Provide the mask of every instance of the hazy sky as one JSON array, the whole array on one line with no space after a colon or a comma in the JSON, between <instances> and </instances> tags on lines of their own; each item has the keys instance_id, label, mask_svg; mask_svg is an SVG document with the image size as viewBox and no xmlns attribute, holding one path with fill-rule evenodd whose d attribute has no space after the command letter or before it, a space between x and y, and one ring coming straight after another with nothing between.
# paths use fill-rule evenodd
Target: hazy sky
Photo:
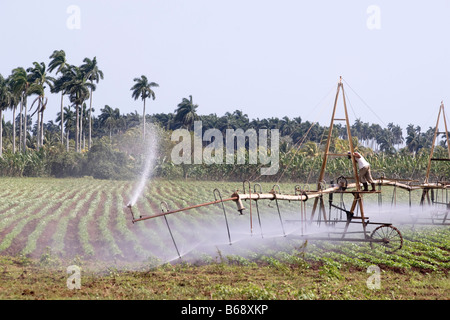
<instances>
[{"instance_id":1,"label":"hazy sky","mask_svg":"<svg viewBox=\"0 0 450 320\"><path fill-rule=\"evenodd\" d=\"M94 94L95 115L107 104L126 113L142 110L142 102L131 98L132 79L144 75L161 86L155 89L156 99L147 104L148 113L173 112L182 98L192 95L200 114L216 113L219 117L227 111L241 110L252 119L289 116L329 124L337 81L342 75L349 102L350 122L357 117L366 122L386 125L390 122L406 127L411 122L425 129L434 125L441 100L450 107L450 0L414 1L345 0L341 1L259 0L130 0L12 1L0 0L0 25L1 29L0 72L6 78L16 66L30 67L34 61L49 63L49 57L54 50L64 49L69 63L79 65L85 57L96 58L105 75ZM59 108L59 96L48 94L49 102L44 121L55 120ZM6 112L6 120L11 118L11 112Z\"/></svg>"}]
</instances>

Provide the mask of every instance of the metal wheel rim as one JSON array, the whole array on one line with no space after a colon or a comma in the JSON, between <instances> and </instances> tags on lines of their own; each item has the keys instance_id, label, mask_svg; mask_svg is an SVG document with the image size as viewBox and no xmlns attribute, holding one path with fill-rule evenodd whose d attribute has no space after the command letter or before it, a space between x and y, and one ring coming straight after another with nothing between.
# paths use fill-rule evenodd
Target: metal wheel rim
<instances>
[{"instance_id":1,"label":"metal wheel rim","mask_svg":"<svg viewBox=\"0 0 450 320\"><path fill-rule=\"evenodd\" d=\"M399 230L393 226L387 225L383 225L378 227L373 231L371 235L371 239L376 240L383 240L382 242L378 242L372 241L370 244L372 249L379 247L384 249L385 253L392 253L402 248L403 243L403 239L401 234Z\"/></svg>"}]
</instances>

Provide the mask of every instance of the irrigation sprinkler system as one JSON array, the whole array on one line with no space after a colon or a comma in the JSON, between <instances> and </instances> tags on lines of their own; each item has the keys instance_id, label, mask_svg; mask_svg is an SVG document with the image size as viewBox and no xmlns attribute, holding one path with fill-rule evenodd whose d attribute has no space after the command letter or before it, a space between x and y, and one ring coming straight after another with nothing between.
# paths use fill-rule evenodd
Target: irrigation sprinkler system
<instances>
[{"instance_id":1,"label":"irrigation sprinkler system","mask_svg":"<svg viewBox=\"0 0 450 320\"><path fill-rule=\"evenodd\" d=\"M438 131L439 119L443 115L449 156L447 159L433 158L434 147L431 149L425 181L421 183L417 180L394 178L385 178L383 174L373 182L378 186L378 190L367 191L361 189L360 181L349 122L342 78L340 78L338 85L320 173L316 190L310 190L308 184L303 187L296 185L292 193L282 193L280 187L277 183L267 192L263 192L261 185L256 182L251 189L251 181L245 180L243 184L242 192L236 191L224 199L218 189L213 189L214 201L194 205L169 211L167 203L161 202L161 213L144 216L136 216L133 211L132 205L128 205L133 223L139 222L163 216L178 254L181 258L178 248L167 219L168 215L191 210L197 208L214 205L220 206L224 217L229 243L232 243L225 202L234 202L240 215L249 212L250 230L253 236L253 216L255 209L262 238L264 235L261 225L260 202L268 201L275 205L283 236L292 239L363 242L370 244L371 248L381 247L386 253L391 253L401 249L403 245L403 238L400 230L390 222L371 221L364 211L363 196L369 194L378 194L378 205L382 204L381 187L386 186L393 187L393 201L394 203L397 188L409 191L409 206L411 206L411 192L415 190L422 190L421 205L444 205L445 210L439 214L432 215L429 219L410 218L410 224L450 225L448 214L450 204L447 193L450 183L441 179L435 182L430 182L429 176L432 161L450 161L450 147L448 136L443 103L440 107L433 144L434 145L437 135L443 133ZM328 157L351 157L353 175L349 177L341 176L331 182L328 186L324 180ZM350 154L346 153L341 154L331 153L330 148L333 126L335 121L345 121ZM300 214L296 219L284 220L279 201L299 203ZM344 117L338 119L336 115L338 97L342 91ZM295 223L300 227L287 235L284 223ZM308 229L313 225L326 226L325 231L309 233ZM351 206L347 210L344 201L344 195L349 196L352 200ZM308 215L306 201L314 201L312 208ZM349 230L350 225L360 226L360 228ZM328 196L328 214L326 208L326 196ZM339 203L335 202L334 196L339 197ZM339 213L332 216L332 210ZM355 181L349 184L348 180Z\"/></svg>"}]
</instances>

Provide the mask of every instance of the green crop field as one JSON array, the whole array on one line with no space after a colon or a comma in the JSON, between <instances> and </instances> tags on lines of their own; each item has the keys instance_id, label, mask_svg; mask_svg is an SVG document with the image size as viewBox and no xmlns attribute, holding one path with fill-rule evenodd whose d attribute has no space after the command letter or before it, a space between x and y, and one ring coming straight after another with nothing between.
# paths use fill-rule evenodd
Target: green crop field
<instances>
[{"instance_id":1,"label":"green crop field","mask_svg":"<svg viewBox=\"0 0 450 320\"><path fill-rule=\"evenodd\" d=\"M3 189L0 205L0 253L1 257L0 298L65 298L88 299L96 298L205 299L326 299L416 298L448 299L450 284L448 274L450 267L450 228L446 226L413 226L403 223L396 226L402 233L404 242L402 249L390 254L362 242L306 241L283 236L275 203L259 203L261 229L257 216L256 205L252 203L252 221L248 202L244 215L239 215L233 202L225 203L232 245L230 245L222 207L216 204L166 216L173 236L172 240L164 217L132 223L130 210L126 207L135 187L135 182L90 179L0 178ZM161 203L165 202L170 210L215 200L213 190L217 187L223 199L229 197L234 191L243 189L242 183L228 182L175 181L153 180L133 207L134 216L145 216L161 212ZM383 220L397 213L396 205L404 211L410 197L400 191L394 196L392 189L383 190ZM67 268L71 265L81 266L83 270L82 289L77 291L66 289ZM389 279L379 291L367 289L365 284L370 266L377 266L381 271L382 280ZM286 230L293 227L285 221L300 218L300 203L279 203ZM367 214L377 210L378 195L370 195L367 200ZM293 194L295 184L280 184L281 191ZM266 193L274 185L264 182L261 186ZM312 202L307 200L305 210L311 210ZM418 194L411 199L417 203ZM416 205L412 210L420 210Z\"/></svg>"}]
</instances>

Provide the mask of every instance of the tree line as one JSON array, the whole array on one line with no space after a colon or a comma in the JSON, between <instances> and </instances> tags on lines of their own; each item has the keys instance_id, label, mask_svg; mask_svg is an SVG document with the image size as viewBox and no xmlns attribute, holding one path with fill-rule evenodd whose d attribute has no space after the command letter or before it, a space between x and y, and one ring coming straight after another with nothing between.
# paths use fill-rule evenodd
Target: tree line
<instances>
[{"instance_id":1,"label":"tree line","mask_svg":"<svg viewBox=\"0 0 450 320\"><path fill-rule=\"evenodd\" d=\"M49 57L50 61L47 66L45 62L34 62L30 68L15 67L7 77L0 74L0 117L2 121L0 129L0 157L3 151L3 138L6 132L6 137L11 143L11 152L25 152L30 149L38 150L46 143L51 143L59 140L59 144L65 144L68 151L70 142L74 142L74 152L81 152L87 138L87 150L91 148L93 135L100 136L106 131L112 132L113 127L117 128L119 124L123 122L130 126L139 121L137 114L131 114L123 117L118 110L105 105L97 119L93 115L93 94L100 80L104 78L103 71L99 68L96 57L92 59L86 57L80 67L67 62L65 50L55 50ZM155 98L155 94L151 88L158 87L158 83L150 82L143 74L140 78L134 78L134 84L131 88L132 96L135 100L141 98L143 102L143 119L145 116L145 103L147 98ZM57 114L55 121L51 120L45 124L43 120L48 100L45 94L47 87L52 94L57 94L61 96L60 110ZM14 121L9 124L4 122L3 113L8 109L12 111ZM32 117L36 115L35 125L32 129ZM69 104L65 106L64 99L68 97ZM145 137L145 122L143 122L143 134ZM88 132L87 137L83 130L86 126ZM56 137L57 125L60 136ZM93 133L94 128L101 132ZM85 105L89 99L89 107ZM49 132L50 137L44 133Z\"/></svg>"},{"instance_id":2,"label":"tree line","mask_svg":"<svg viewBox=\"0 0 450 320\"><path fill-rule=\"evenodd\" d=\"M138 158L138 149L122 143L131 136L136 140L138 135L142 141L146 139L146 124L151 123L158 125L165 133L167 137L171 131L181 128L192 130L194 121L201 120L203 130L215 128L225 133L227 129L279 129L281 140L281 151L285 153L298 149L299 153L308 156L317 156L320 152L320 147L327 137L328 127L302 119L300 116L292 118L286 116L281 118L251 119L240 109L220 115L214 114L202 115L198 113L199 106L194 103L192 95L182 99L173 112L147 114L146 101L156 99L155 88L159 87L158 83L150 81L144 74L130 82L131 98L135 100L141 99L143 105L141 115L137 112L122 114L119 108L114 108L108 105L101 108L98 116L94 116L93 95L104 75L98 64L96 57L84 59L82 64L78 66L68 63L64 50L55 50L49 57L48 67L45 62L33 62L29 68L15 67L7 77L0 74L0 156L8 170L2 170L2 174L12 174L11 163L23 161L36 157L47 157L52 147L53 160L65 158L54 156L69 153L88 154L97 141L102 146L98 149L105 151L105 143L118 152L123 152L126 157ZM425 132L418 126L411 124L406 128L406 136L403 136L403 128L391 122L384 128L378 124L365 122L357 118L350 129L358 147L371 154L395 155L400 153L414 155L430 148L433 140L434 128L430 127ZM52 93L60 96L60 109L55 119L44 122L44 115L47 105L46 88ZM338 141L332 148L347 148L341 143L347 139L347 130L344 124L335 124L332 134ZM52 172L48 163L46 169L32 168L28 172ZM12 112L13 121L4 122L4 112ZM447 142L443 140L439 143L445 147ZM20 169L20 176L28 171ZM83 156L71 156L73 160ZM170 142L167 143L166 149L170 149Z\"/></svg>"}]
</instances>

